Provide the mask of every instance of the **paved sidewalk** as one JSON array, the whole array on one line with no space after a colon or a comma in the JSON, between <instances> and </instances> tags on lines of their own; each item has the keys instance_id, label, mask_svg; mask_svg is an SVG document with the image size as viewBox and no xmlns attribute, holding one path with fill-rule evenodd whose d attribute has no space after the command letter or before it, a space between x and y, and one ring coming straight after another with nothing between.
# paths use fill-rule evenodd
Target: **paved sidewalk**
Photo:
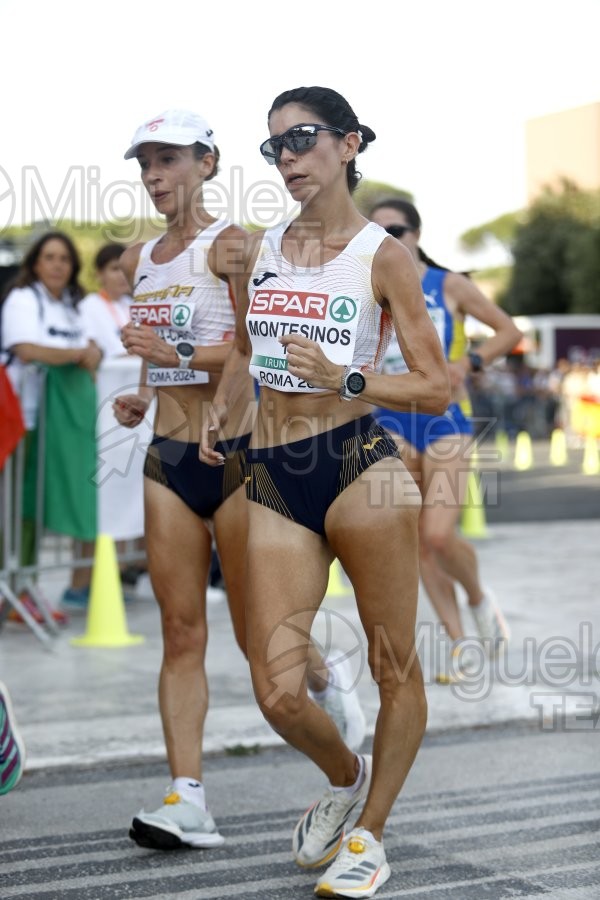
<instances>
[{"instance_id":1,"label":"paved sidewalk","mask_svg":"<svg viewBox=\"0 0 600 900\"><path fill-rule=\"evenodd\" d=\"M427 682L430 732L524 721L541 728L561 727L600 728L591 712L598 709L600 685L600 521L589 520L548 523L500 524L489 527L489 538L476 542L483 581L492 588L512 629L511 647L502 662L491 666L487 662L480 673L460 685L440 686L432 679L440 646L438 629L428 602L422 596L419 608L419 649ZM145 759L164 759L164 750L157 708L156 685L161 653L158 613L147 581L139 586L137 599L125 607L129 631L146 637L143 643L122 649L72 647L70 638L85 633L86 615L73 616L47 651L25 627L8 622L0 635L0 677L9 687L28 752L28 769ZM251 691L246 663L234 644L225 601L209 604L210 639L207 663L211 690L211 704L205 732L205 750L210 753L257 745L273 745L281 742L258 713ZM328 596L314 633L324 647L339 646L350 657L372 735L377 711L377 693L366 665L365 647L352 596ZM44 586L52 601L58 596L63 583L49 581ZM560 724L567 713L567 725Z\"/></svg>"}]
</instances>

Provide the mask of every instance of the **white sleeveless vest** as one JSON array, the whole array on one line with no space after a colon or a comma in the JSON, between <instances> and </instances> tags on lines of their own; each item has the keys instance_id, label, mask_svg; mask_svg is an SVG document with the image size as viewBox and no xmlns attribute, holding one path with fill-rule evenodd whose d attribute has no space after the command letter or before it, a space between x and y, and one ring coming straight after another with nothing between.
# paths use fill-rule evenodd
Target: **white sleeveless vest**
<instances>
[{"instance_id":1,"label":"white sleeveless vest","mask_svg":"<svg viewBox=\"0 0 600 900\"><path fill-rule=\"evenodd\" d=\"M167 263L157 264L151 260L152 250L160 238L149 241L142 248L134 279L131 319L153 327L156 333L170 345L185 341L197 346L208 346L234 339L235 311L227 283L213 274L208 265L208 253L217 235L232 223L221 219L203 230L183 252ZM147 384L151 386L167 386L206 383L209 379L208 373L198 370L160 367L148 363Z\"/></svg>"},{"instance_id":2,"label":"white sleeveless vest","mask_svg":"<svg viewBox=\"0 0 600 900\"><path fill-rule=\"evenodd\" d=\"M246 322L252 346L250 372L260 385L266 385L281 391L304 392L323 391L288 373L286 354L278 339L284 335L298 333L320 344L326 356L334 363L354 366L367 371L379 372L392 330L391 317L381 309L374 296L371 279L372 262L376 252L387 235L384 229L374 223L368 223L336 258L318 267L307 268L290 264L281 254L281 241L289 221L265 232L249 284L249 308Z\"/></svg>"}]
</instances>

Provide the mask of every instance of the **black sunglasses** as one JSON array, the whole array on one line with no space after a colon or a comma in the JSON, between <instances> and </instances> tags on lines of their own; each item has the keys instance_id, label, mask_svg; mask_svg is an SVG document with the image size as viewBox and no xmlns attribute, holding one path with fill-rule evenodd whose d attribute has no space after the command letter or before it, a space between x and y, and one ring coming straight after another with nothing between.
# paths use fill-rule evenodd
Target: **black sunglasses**
<instances>
[{"instance_id":1,"label":"black sunglasses","mask_svg":"<svg viewBox=\"0 0 600 900\"><path fill-rule=\"evenodd\" d=\"M401 225L392 225L388 226L384 229L387 233L395 238L399 239L403 237L405 233L410 232L414 232L415 230L412 226L406 225Z\"/></svg>"},{"instance_id":2,"label":"black sunglasses","mask_svg":"<svg viewBox=\"0 0 600 900\"><path fill-rule=\"evenodd\" d=\"M280 159L283 146L295 154L306 152L316 145L319 131L329 131L343 136L347 133L336 127L318 124L300 124L289 129L280 135L271 137L261 144L260 152L270 165L275 165Z\"/></svg>"}]
</instances>

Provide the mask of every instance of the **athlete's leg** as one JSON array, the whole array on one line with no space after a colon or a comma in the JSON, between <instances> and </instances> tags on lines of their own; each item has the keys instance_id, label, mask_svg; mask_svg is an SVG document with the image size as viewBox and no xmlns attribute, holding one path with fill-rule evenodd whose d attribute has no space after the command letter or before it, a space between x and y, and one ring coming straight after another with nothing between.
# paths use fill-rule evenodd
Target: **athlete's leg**
<instances>
[{"instance_id":1,"label":"athlete's leg","mask_svg":"<svg viewBox=\"0 0 600 900\"><path fill-rule=\"evenodd\" d=\"M249 505L248 580L247 616L248 651L255 694L262 712L273 728L290 744L313 760L327 776L332 785L351 785L356 780L356 757L344 744L337 729L325 712L309 699L306 685L311 626L327 587L331 553L324 539L314 532L252 501Z\"/></svg>"},{"instance_id":2,"label":"athlete's leg","mask_svg":"<svg viewBox=\"0 0 600 900\"><path fill-rule=\"evenodd\" d=\"M422 459L423 477L423 508L421 516L421 538L425 556L431 554L444 572L463 586L471 605L478 605L484 593L479 580L477 557L474 547L459 534L457 529L465 496L469 466L468 450L472 440L469 435L456 434L436 440L427 447ZM439 603L443 610L444 597L440 596ZM453 638L462 637L462 634L451 634Z\"/></svg>"},{"instance_id":3,"label":"athlete's leg","mask_svg":"<svg viewBox=\"0 0 600 900\"><path fill-rule=\"evenodd\" d=\"M240 649L246 654L246 624L245 605L247 574L246 563L246 550L248 538L248 501L244 491L241 487L231 495L216 512L214 518L214 533L222 569L235 636ZM329 675L327 665L320 652L311 639L308 649L308 663L307 672L308 686L315 691L325 690L329 683Z\"/></svg>"},{"instance_id":4,"label":"athlete's leg","mask_svg":"<svg viewBox=\"0 0 600 900\"><path fill-rule=\"evenodd\" d=\"M422 541L420 547L419 565L421 580L433 608L441 624L452 641L460 640L464 635L456 593L454 580L442 569L434 554L429 551Z\"/></svg>"},{"instance_id":5,"label":"athlete's leg","mask_svg":"<svg viewBox=\"0 0 600 900\"><path fill-rule=\"evenodd\" d=\"M380 841L385 822L412 764L422 739L426 722L426 702L422 674L415 647L415 629L418 589L418 520L421 503L418 488L400 460L391 458L382 460L369 468L337 497L327 513L326 526L329 543L342 562L354 587L359 613L367 638L371 673L379 688L380 706L373 743L373 771L370 791L357 825L369 830Z\"/></svg>"},{"instance_id":6,"label":"athlete's leg","mask_svg":"<svg viewBox=\"0 0 600 900\"><path fill-rule=\"evenodd\" d=\"M163 659L159 683L159 703L169 765L173 778L186 776L201 781L202 773L201 753L204 723L208 704L208 692L205 668L207 632L205 608L205 592L210 562L211 536L205 524L174 492L152 480L144 478L146 537L149 572L153 589L160 608L163 639Z\"/></svg>"},{"instance_id":7,"label":"athlete's leg","mask_svg":"<svg viewBox=\"0 0 600 900\"><path fill-rule=\"evenodd\" d=\"M246 552L248 537L248 502L244 488L240 487L227 498L215 513L213 518L215 539L220 561L235 638L242 652L246 655L246 629L245 608L247 581Z\"/></svg>"},{"instance_id":8,"label":"athlete's leg","mask_svg":"<svg viewBox=\"0 0 600 900\"><path fill-rule=\"evenodd\" d=\"M429 548L422 534L425 518L423 506L419 520L420 541L419 546L419 569L422 582L437 616L452 640L463 638L463 632L453 579L442 569L435 555ZM424 467L426 459L415 446L401 437L395 436L404 463L423 493L424 485Z\"/></svg>"}]
</instances>

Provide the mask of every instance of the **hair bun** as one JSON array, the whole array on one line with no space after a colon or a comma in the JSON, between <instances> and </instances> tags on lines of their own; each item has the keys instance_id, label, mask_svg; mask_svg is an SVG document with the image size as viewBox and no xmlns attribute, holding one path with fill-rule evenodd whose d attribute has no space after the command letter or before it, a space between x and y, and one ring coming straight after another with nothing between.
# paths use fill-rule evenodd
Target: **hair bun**
<instances>
[{"instance_id":1,"label":"hair bun","mask_svg":"<svg viewBox=\"0 0 600 900\"><path fill-rule=\"evenodd\" d=\"M359 152L365 149L368 144L372 142L376 139L376 134L370 127L365 125L359 124L358 130L362 138L361 144L359 150Z\"/></svg>"}]
</instances>

